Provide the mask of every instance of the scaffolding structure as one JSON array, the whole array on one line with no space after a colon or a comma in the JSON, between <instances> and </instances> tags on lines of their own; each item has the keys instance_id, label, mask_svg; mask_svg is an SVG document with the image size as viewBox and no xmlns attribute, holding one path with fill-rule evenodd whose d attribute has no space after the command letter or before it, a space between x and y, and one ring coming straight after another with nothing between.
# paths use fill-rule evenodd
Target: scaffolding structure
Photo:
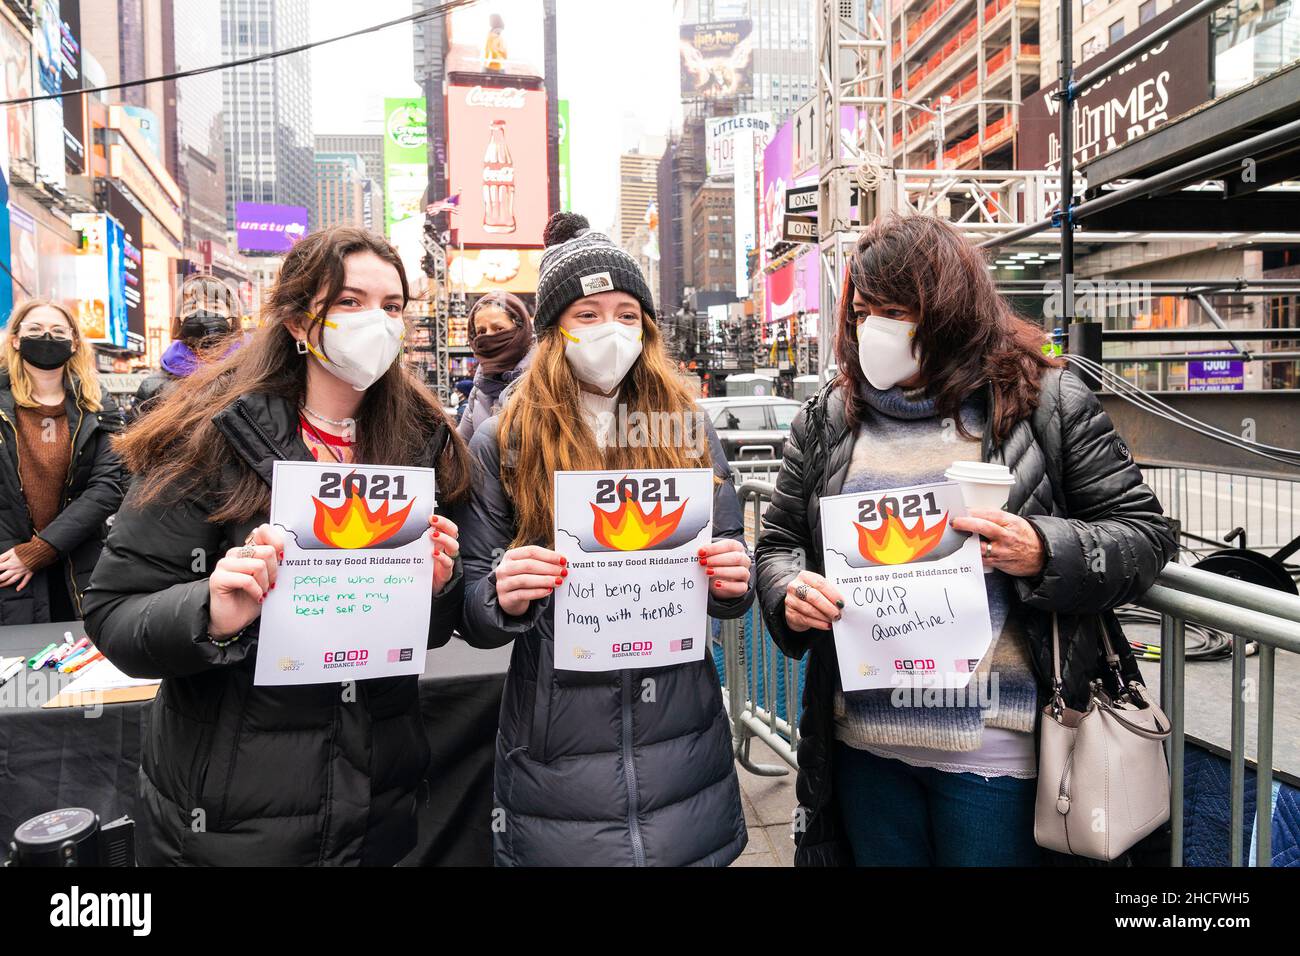
<instances>
[{"instance_id":1,"label":"scaffolding structure","mask_svg":"<svg viewBox=\"0 0 1300 956\"><path fill-rule=\"evenodd\" d=\"M976 64L976 86L960 79L953 98L989 94L991 87L978 87L998 70L1009 69L1014 100L1028 92L1012 61L1037 51L1020 42L1028 34L1020 24L1038 20L1034 0L997 0L974 7L974 30L941 25L942 15L962 16L973 0L937 0L910 25L896 0L818 0L817 50L820 294L819 341L833 342L836 307L853 241L862 226L889 212L930 214L946 218L981 246L991 249L1017 242L1052 248L1060 266L1056 287L1064 310L1057 320L1070 331L1072 349L1101 361L1099 322L1074 322L1075 244L1132 243L1214 239L1221 249L1268 243L1300 244L1292 216L1267 213L1269 203L1300 201L1300 193L1277 185L1300 177L1300 119L1282 120L1138 179L1093 182L1074 167L1074 107L1081 93L1115 74L1141 50L1123 49L1081 75L1074 68L1072 3L1062 0L1059 20L1061 60L1059 88L1061 160L1059 170L948 169L946 160L970 163L991 152L1009 132L1002 122L1015 115L1013 105L976 100L978 136L993 136L975 152L947 149L941 138L933 160L921 161L925 130L937 124L936 136L944 136L945 103L935 110L905 98L935 94L970 61ZM1229 0L1198 0L1142 39L1146 50ZM1273 178L1253 189L1215 181L1239 162L1266 160ZM1006 61L988 56L985 27L996 23L1008 39ZM856 107L860 119L851 137L841 132L840 108ZM824 379L834 353L826 346L818 349L818 372ZM1197 209L1197 214L1166 218L1171 201ZM1236 201L1241 226L1230 228L1233 212L1217 200ZM1144 222L1139 214L1114 215L1124 207L1154 210ZM917 68L908 57L929 53L937 40L945 41ZM1216 217L1212 227L1197 220L1200 210ZM1003 107L995 119L990 117L990 104Z\"/></svg>"}]
</instances>

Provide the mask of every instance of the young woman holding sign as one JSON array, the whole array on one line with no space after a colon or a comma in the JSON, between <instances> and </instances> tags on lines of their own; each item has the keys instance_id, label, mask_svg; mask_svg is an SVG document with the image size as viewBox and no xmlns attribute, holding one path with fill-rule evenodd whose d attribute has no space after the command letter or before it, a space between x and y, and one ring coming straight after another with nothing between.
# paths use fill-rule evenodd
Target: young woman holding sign
<instances>
[{"instance_id":1,"label":"young woman holding sign","mask_svg":"<svg viewBox=\"0 0 1300 956\"><path fill-rule=\"evenodd\" d=\"M655 321L651 293L635 261L576 215L560 213L547 226L537 297L535 360L500 415L476 430L470 451L479 468L465 522L465 639L484 647L515 641L501 712L494 782L499 814L494 830L497 865L727 865L747 843L729 727L712 658L671 667L589 673L558 669L554 657L552 592L568 576L564 558L553 549L553 475L560 470L714 468L713 542L698 553L710 583L709 614L721 618L738 617L752 602L750 559L743 543L743 519L721 447L673 369ZM698 440L650 444L630 432L637 413L677 416L681 434Z\"/></svg>"},{"instance_id":2,"label":"young woman holding sign","mask_svg":"<svg viewBox=\"0 0 1300 956\"><path fill-rule=\"evenodd\" d=\"M144 864L272 865L393 864L415 845L415 796L429 759L414 676L305 686L260 687L253 684L260 606L277 581L284 542L282 532L267 524L273 462L310 460L435 467L440 511L463 499L469 484L466 451L436 400L399 361L408 288L401 261L386 240L354 227L335 227L304 238L287 254L258 329L246 345L222 361L202 366L119 441L124 460L137 477L109 537L86 599L86 629L106 657L131 676L163 678L144 749L137 853ZM459 620L461 596L457 525L444 515L431 515L429 537L434 563L434 603L427 646L445 644Z\"/></svg>"},{"instance_id":3,"label":"young woman holding sign","mask_svg":"<svg viewBox=\"0 0 1300 956\"><path fill-rule=\"evenodd\" d=\"M1145 592L1177 547L1160 507L1095 396L1082 381L1042 354L1042 330L1016 317L997 293L981 255L948 223L932 216L883 219L866 230L857 243L839 305L835 350L841 375L806 403L794 420L757 552L760 601L773 638L788 656L808 653L797 792L807 825L797 833L796 865L1032 865L1044 860L1033 837L1036 764L1036 717L1052 694L1052 617L1060 617L1063 693L1067 707L1082 708L1092 679L1109 675L1098 628L1119 634L1111 609ZM1015 476L1005 511L971 509L971 517L952 518L952 528L980 535L994 642L971 681L987 681L991 697L970 696L963 706L900 706L891 689L842 693L831 626L839 619L845 596L824 578L819 497L940 482L953 461L975 459L1004 464ZM1141 681L1127 643L1120 638L1122 677Z\"/></svg>"}]
</instances>

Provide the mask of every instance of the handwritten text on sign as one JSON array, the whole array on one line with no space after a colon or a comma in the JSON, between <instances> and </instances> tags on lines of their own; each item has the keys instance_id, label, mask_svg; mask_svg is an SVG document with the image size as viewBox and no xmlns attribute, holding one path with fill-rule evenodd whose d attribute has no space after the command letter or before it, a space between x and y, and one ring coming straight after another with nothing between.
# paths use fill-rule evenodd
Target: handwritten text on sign
<instances>
[{"instance_id":1,"label":"handwritten text on sign","mask_svg":"<svg viewBox=\"0 0 1300 956\"><path fill-rule=\"evenodd\" d=\"M568 574L554 592L555 668L582 671L599 671L662 666L703 659L707 640L707 576L698 559L698 549L712 540L713 472L709 469L681 469L555 473L555 548L568 559Z\"/></svg>"},{"instance_id":2,"label":"handwritten text on sign","mask_svg":"<svg viewBox=\"0 0 1300 956\"><path fill-rule=\"evenodd\" d=\"M433 469L279 461L274 465L270 521L286 530L286 543L275 589L263 603L255 678L256 685L310 684L422 673L428 637L432 591L432 546L426 535L435 505Z\"/></svg>"},{"instance_id":3,"label":"handwritten text on sign","mask_svg":"<svg viewBox=\"0 0 1300 956\"><path fill-rule=\"evenodd\" d=\"M958 484L943 483L821 498L825 575L840 591L845 601L842 620L832 626L844 691L911 686L965 687L992 642L991 623L977 537L951 529L950 519L967 513Z\"/></svg>"}]
</instances>

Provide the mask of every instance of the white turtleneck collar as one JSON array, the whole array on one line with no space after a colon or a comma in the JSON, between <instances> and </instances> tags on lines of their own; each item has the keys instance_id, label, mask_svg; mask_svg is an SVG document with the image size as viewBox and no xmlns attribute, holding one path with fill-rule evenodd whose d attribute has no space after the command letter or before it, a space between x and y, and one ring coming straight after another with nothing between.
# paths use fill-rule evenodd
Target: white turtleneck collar
<instances>
[{"instance_id":1,"label":"white turtleneck collar","mask_svg":"<svg viewBox=\"0 0 1300 956\"><path fill-rule=\"evenodd\" d=\"M616 438L617 414L616 410L619 399L619 389L608 397L582 389L580 393L584 419L595 435L599 447L603 450Z\"/></svg>"}]
</instances>

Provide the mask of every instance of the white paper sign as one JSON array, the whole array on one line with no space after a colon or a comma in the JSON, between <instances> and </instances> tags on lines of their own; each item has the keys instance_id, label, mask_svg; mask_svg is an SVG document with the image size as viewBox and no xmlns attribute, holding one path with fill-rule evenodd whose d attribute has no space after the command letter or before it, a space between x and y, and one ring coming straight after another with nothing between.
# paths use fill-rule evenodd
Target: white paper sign
<instances>
[{"instance_id":1,"label":"white paper sign","mask_svg":"<svg viewBox=\"0 0 1300 956\"><path fill-rule=\"evenodd\" d=\"M703 659L708 640L707 604L709 577L698 559L698 549L712 541L713 471L706 469L559 472L555 474L555 549L568 559L568 574L554 592L554 666L561 670L602 671L664 666Z\"/></svg>"},{"instance_id":2,"label":"white paper sign","mask_svg":"<svg viewBox=\"0 0 1300 956\"><path fill-rule=\"evenodd\" d=\"M270 521L285 530L286 544L275 587L263 603L255 675L255 685L314 684L423 673L431 611L433 569L429 519L436 505L433 469L315 462L279 461L274 464Z\"/></svg>"},{"instance_id":3,"label":"white paper sign","mask_svg":"<svg viewBox=\"0 0 1300 956\"><path fill-rule=\"evenodd\" d=\"M832 626L844 691L900 687L965 687L992 643L991 624L977 536L952 530L949 519L967 514L958 484L949 482L821 498L820 507L826 578L837 586L845 601L842 620Z\"/></svg>"}]
</instances>

